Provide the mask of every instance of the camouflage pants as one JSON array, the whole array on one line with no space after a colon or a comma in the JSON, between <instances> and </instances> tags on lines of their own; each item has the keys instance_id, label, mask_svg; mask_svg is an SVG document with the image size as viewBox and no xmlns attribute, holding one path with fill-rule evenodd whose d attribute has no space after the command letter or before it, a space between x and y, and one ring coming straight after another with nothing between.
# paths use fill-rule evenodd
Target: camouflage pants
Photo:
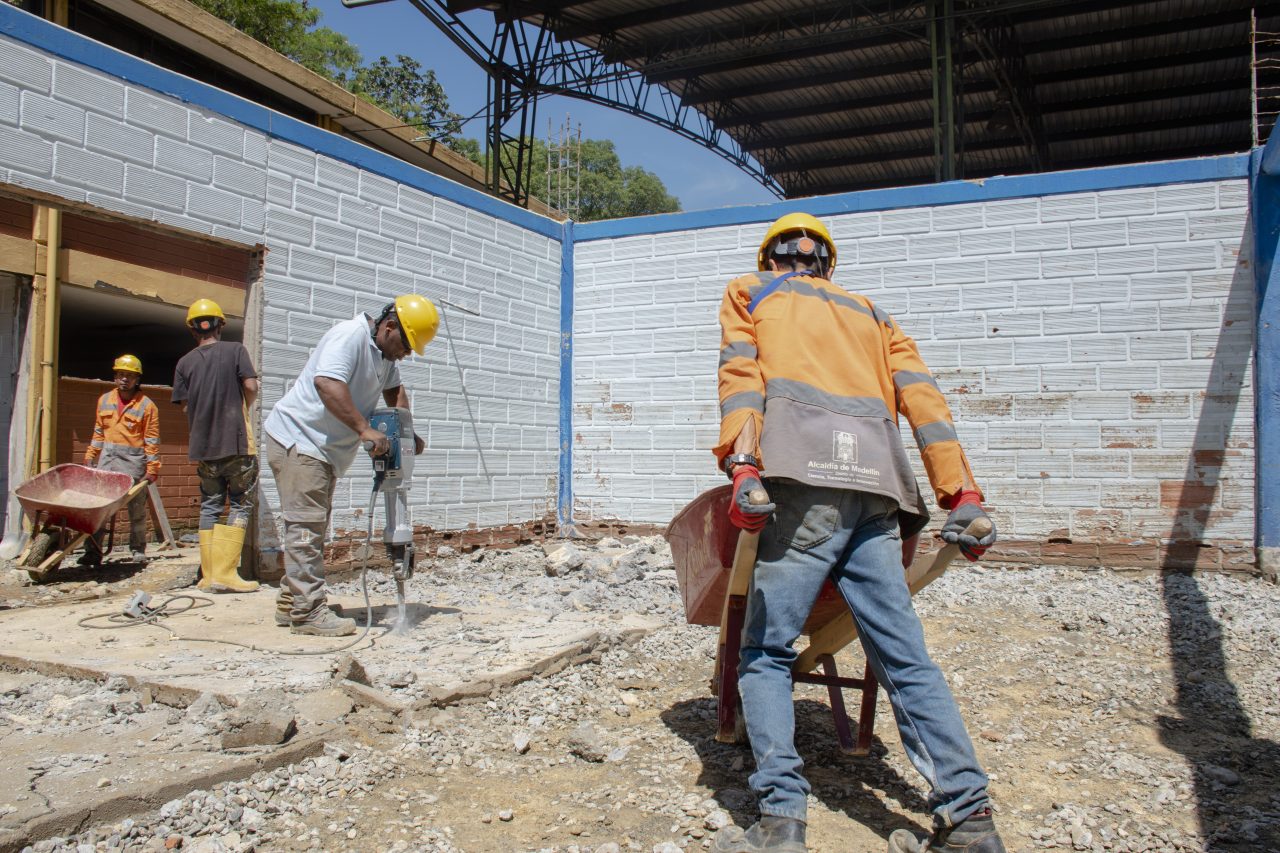
<instances>
[{"instance_id":1,"label":"camouflage pants","mask_svg":"<svg viewBox=\"0 0 1280 853\"><path fill-rule=\"evenodd\" d=\"M201 530L211 530L221 517L225 503L230 502L227 525L245 527L253 509L258 477L258 462L256 456L234 455L215 460L198 462L198 472L202 497L199 526Z\"/></svg>"}]
</instances>

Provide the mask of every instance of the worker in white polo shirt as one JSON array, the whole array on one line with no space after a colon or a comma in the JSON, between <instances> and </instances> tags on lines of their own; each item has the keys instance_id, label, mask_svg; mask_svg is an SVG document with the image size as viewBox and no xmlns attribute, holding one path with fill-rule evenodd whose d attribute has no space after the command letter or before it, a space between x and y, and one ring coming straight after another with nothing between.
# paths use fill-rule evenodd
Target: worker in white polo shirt
<instances>
[{"instance_id":1,"label":"worker in white polo shirt","mask_svg":"<svg viewBox=\"0 0 1280 853\"><path fill-rule=\"evenodd\" d=\"M420 355L437 330L439 319L434 303L421 295L412 294L398 297L376 317L363 313L330 329L318 343L299 377L265 420L268 462L278 488L284 529L285 575L277 601L275 621L299 634L342 636L356 632L355 620L338 616L326 604L323 549L336 481L351 466L362 441L371 443L373 457L388 452L386 435L370 427L369 418L380 404L409 408L408 398L396 363L412 352ZM421 453L425 443L415 434L415 453Z\"/></svg>"}]
</instances>

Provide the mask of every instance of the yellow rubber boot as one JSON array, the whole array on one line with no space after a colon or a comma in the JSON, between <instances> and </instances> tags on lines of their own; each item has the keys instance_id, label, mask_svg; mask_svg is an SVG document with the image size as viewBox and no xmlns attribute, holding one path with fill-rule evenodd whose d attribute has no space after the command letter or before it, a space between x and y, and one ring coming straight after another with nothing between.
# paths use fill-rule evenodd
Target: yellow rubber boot
<instances>
[{"instance_id":1,"label":"yellow rubber boot","mask_svg":"<svg viewBox=\"0 0 1280 853\"><path fill-rule=\"evenodd\" d=\"M206 530L202 529L198 531L200 551L200 565L201 577L197 585L199 589L207 591L213 586L213 564L212 555L213 529Z\"/></svg>"},{"instance_id":2,"label":"yellow rubber boot","mask_svg":"<svg viewBox=\"0 0 1280 853\"><path fill-rule=\"evenodd\" d=\"M226 525L216 524L213 529L212 545L213 567L213 591L218 592L251 592L257 590L259 586L258 581L245 581L237 573L246 532L245 528Z\"/></svg>"}]
</instances>

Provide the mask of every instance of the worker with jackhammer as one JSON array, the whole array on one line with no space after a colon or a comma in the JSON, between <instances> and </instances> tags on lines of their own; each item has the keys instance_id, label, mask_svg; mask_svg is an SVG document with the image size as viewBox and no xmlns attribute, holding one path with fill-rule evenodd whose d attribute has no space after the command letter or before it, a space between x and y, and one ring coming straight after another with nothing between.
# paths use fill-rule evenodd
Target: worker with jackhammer
<instances>
[{"instance_id":1,"label":"worker with jackhammer","mask_svg":"<svg viewBox=\"0 0 1280 853\"><path fill-rule=\"evenodd\" d=\"M292 633L342 637L356 632L355 620L337 616L326 603L323 551L336 481L348 469L363 441L374 458L389 451L388 436L370 426L369 418L382 400L388 406L410 408L397 363L411 352L420 355L436 332L440 318L433 303L423 296L412 294L397 297L375 317L363 313L330 329L320 340L297 380L272 410L264 424L268 459L279 493L284 532L285 574L277 601L276 624L291 627ZM423 452L424 442L414 433L415 454Z\"/></svg>"},{"instance_id":2,"label":"worker with jackhammer","mask_svg":"<svg viewBox=\"0 0 1280 853\"><path fill-rule=\"evenodd\" d=\"M887 692L907 755L929 784L934 831L926 838L898 829L888 840L891 853L943 850L1003 853L988 799L988 782L942 672L929 656L905 578L901 542L924 527L929 517L899 435L898 414L910 421L938 504L950 513L940 534L974 561L995 541L994 529L980 540L964 530L984 513L981 493L958 441L949 408L912 341L883 309L831 282L838 252L826 228L810 214L794 213L781 217L768 229L757 253L758 272L730 281L721 304L722 345L718 373L721 425L715 456L734 484L728 518L742 530L760 534L742 635L739 679L742 707L756 765L749 782L759 801L760 819L747 830L729 826L717 833L713 849L726 853L806 850L806 798L810 791L795 744L791 668L797 656L794 646L824 581L830 577L851 610L872 672ZM767 503L753 504L749 495L764 486Z\"/></svg>"},{"instance_id":3,"label":"worker with jackhammer","mask_svg":"<svg viewBox=\"0 0 1280 853\"><path fill-rule=\"evenodd\" d=\"M114 360L113 369L115 388L99 397L92 438L84 457L84 465L103 470L127 474L137 481L144 479L155 484L161 467L158 407L141 391L142 363L135 355L125 354ZM143 490L127 504L130 527L129 542L133 562L145 562L147 490ZM106 525L87 540L78 563L83 566L97 566L102 562Z\"/></svg>"},{"instance_id":4,"label":"worker with jackhammer","mask_svg":"<svg viewBox=\"0 0 1280 853\"><path fill-rule=\"evenodd\" d=\"M258 477L258 462L249 413L259 389L257 374L248 351L242 343L220 340L227 321L218 303L203 297L190 305L186 323L197 346L179 360L175 370L172 402L184 405L189 425L188 455L197 465L201 496L199 531L201 570L200 589L218 592L250 592L258 589L258 582L241 579L238 570L249 520L253 509ZM229 504L226 524L219 523L225 506Z\"/></svg>"}]
</instances>

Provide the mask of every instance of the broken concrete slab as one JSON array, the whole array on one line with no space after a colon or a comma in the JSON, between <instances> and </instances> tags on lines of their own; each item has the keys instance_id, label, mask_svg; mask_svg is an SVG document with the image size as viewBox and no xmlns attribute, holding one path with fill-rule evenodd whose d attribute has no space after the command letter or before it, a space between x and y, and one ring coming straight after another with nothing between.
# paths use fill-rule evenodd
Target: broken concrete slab
<instances>
[{"instance_id":1,"label":"broken concrete slab","mask_svg":"<svg viewBox=\"0 0 1280 853\"><path fill-rule=\"evenodd\" d=\"M298 636L274 624L274 590L263 588L257 592L232 596L198 596L209 603L151 625L114 630L95 630L80 624L87 617L106 617L123 609L125 596L35 609L24 608L0 614L7 639L0 665L16 670L100 680L120 676L148 702L184 707L208 691L226 706L238 705L241 698L270 687L301 694L332 687L334 656L322 652L349 644L349 639ZM397 617L394 603L372 607L374 624L366 637L349 651L371 687L383 688L389 678L403 684L406 670L415 676L405 688L387 688L388 695L416 703L443 704L488 694L493 688L513 684L599 655L608 645L646 635L660 624L655 618L592 612L541 613L486 606L465 609L415 602L408 605L410 630L399 635L389 632ZM354 597L340 601L345 611L364 622L365 607Z\"/></svg>"},{"instance_id":2,"label":"broken concrete slab","mask_svg":"<svg viewBox=\"0 0 1280 853\"><path fill-rule=\"evenodd\" d=\"M16 852L37 839L72 833L93 822L114 820L151 810L194 789L212 787L223 782L245 778L260 770L277 768L324 753L325 742L337 732L334 726L313 727L309 733L273 750L248 755L211 751L176 741L165 748L163 756L156 756L151 738L168 724L158 719L130 734L132 739L92 754L84 754L84 733L68 733L61 745L50 739L10 735L0 759L0 776L13 782L16 790L26 792L13 798L19 810L0 817L0 853ZM98 787L99 779L110 777L111 785ZM152 743L152 750L137 747L137 742Z\"/></svg>"},{"instance_id":3,"label":"broken concrete slab","mask_svg":"<svg viewBox=\"0 0 1280 853\"><path fill-rule=\"evenodd\" d=\"M343 690L336 688L329 688L304 695L293 702L300 719L305 721L318 722L335 722L340 720L354 709L355 703Z\"/></svg>"},{"instance_id":4,"label":"broken concrete slab","mask_svg":"<svg viewBox=\"0 0 1280 853\"><path fill-rule=\"evenodd\" d=\"M340 683L340 687L352 701L362 706L379 708L392 714L399 714L411 707L408 703L390 696L383 692L370 686L356 682L345 680Z\"/></svg>"}]
</instances>

